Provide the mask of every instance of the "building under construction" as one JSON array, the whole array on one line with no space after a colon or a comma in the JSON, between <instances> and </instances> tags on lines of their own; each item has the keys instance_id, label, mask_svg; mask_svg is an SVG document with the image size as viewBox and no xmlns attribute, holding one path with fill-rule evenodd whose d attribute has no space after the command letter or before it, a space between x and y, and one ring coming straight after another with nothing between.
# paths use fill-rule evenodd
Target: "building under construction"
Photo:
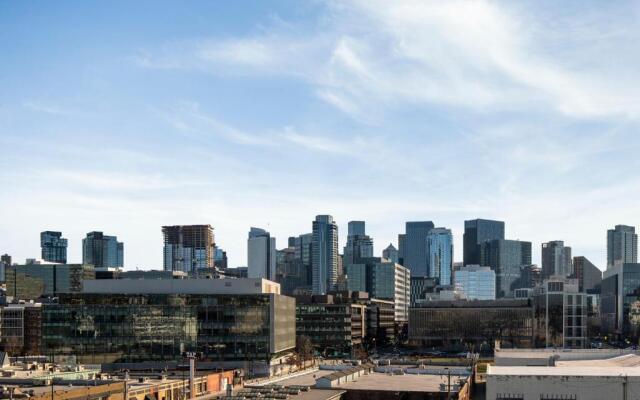
<instances>
[{"instance_id":1,"label":"building under construction","mask_svg":"<svg viewBox=\"0 0 640 400\"><path fill-rule=\"evenodd\" d=\"M211 225L179 225L177 226L163 226L162 230L164 238L164 270L173 271L193 272L203 268L214 268L214 258L215 248L213 228Z\"/></svg>"}]
</instances>

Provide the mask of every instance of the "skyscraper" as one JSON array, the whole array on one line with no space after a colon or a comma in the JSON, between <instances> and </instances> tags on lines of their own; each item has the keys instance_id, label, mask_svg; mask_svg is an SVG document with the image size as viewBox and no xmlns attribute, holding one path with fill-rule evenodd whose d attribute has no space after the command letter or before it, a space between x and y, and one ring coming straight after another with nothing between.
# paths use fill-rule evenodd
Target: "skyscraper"
<instances>
[{"instance_id":1,"label":"skyscraper","mask_svg":"<svg viewBox=\"0 0 640 400\"><path fill-rule=\"evenodd\" d=\"M580 291L590 292L596 289L599 293L602 280L602 271L593 264L584 256L577 256L573 258L573 271L572 278L577 279L579 284Z\"/></svg>"},{"instance_id":2,"label":"skyscraper","mask_svg":"<svg viewBox=\"0 0 640 400\"><path fill-rule=\"evenodd\" d=\"M406 235L404 234L399 234L398 237L398 263L404 266L404 259L405 245Z\"/></svg>"},{"instance_id":3,"label":"skyscraper","mask_svg":"<svg viewBox=\"0 0 640 400\"><path fill-rule=\"evenodd\" d=\"M638 253L637 249L638 243L638 236L635 232L635 227L623 225L616 225L614 229L609 229L607 232L607 269L616 265L621 265L625 263L637 263L638 257Z\"/></svg>"},{"instance_id":4,"label":"skyscraper","mask_svg":"<svg viewBox=\"0 0 640 400\"><path fill-rule=\"evenodd\" d=\"M344 265L349 265L358 262L359 259L369 257L373 257L373 241L365 232L365 221L352 221L348 223L348 230L347 243L344 248L343 257L343 261Z\"/></svg>"},{"instance_id":5,"label":"skyscraper","mask_svg":"<svg viewBox=\"0 0 640 400\"><path fill-rule=\"evenodd\" d=\"M40 233L41 253L42 259L46 261L64 264L67 262L67 246L68 242L66 238L62 238L62 233L53 231L45 231Z\"/></svg>"},{"instance_id":6,"label":"skyscraper","mask_svg":"<svg viewBox=\"0 0 640 400\"><path fill-rule=\"evenodd\" d=\"M427 250L427 235L434 227L433 221L421 221L419 222L406 222L406 228L404 243L403 265L409 269L412 277L425 277L429 276L429 270Z\"/></svg>"},{"instance_id":7,"label":"skyscraper","mask_svg":"<svg viewBox=\"0 0 640 400\"><path fill-rule=\"evenodd\" d=\"M208 225L190 225L162 226L164 241L163 258L164 270L169 271L175 271L192 272L202 268L214 268L214 252L215 246L214 239L213 226Z\"/></svg>"},{"instance_id":8,"label":"skyscraper","mask_svg":"<svg viewBox=\"0 0 640 400\"><path fill-rule=\"evenodd\" d=\"M251 227L248 237L247 244L248 254L248 278L262 278L276 281L276 242L275 238L270 236L270 233L263 229Z\"/></svg>"},{"instance_id":9,"label":"skyscraper","mask_svg":"<svg viewBox=\"0 0 640 400\"><path fill-rule=\"evenodd\" d=\"M295 251L295 259L300 261L300 269L299 273L301 277L301 281L302 285L311 290L312 284L312 251L313 233L309 233L289 238L290 247L294 247Z\"/></svg>"},{"instance_id":10,"label":"skyscraper","mask_svg":"<svg viewBox=\"0 0 640 400\"><path fill-rule=\"evenodd\" d=\"M552 241L542 244L542 270L543 278L548 278L552 276L558 276L567 277L572 274L572 266L571 247L565 246L563 241Z\"/></svg>"},{"instance_id":11,"label":"skyscraper","mask_svg":"<svg viewBox=\"0 0 640 400\"><path fill-rule=\"evenodd\" d=\"M512 240L497 239L483 242L480 246L480 252L482 265L491 267L496 272L496 293L497 297L511 297L515 288L514 285L521 276L521 268L527 265L531 265L532 251L531 246L531 242Z\"/></svg>"},{"instance_id":12,"label":"skyscraper","mask_svg":"<svg viewBox=\"0 0 640 400\"><path fill-rule=\"evenodd\" d=\"M96 268L123 267L123 243L117 241L117 237L105 235L101 232L94 231L87 234L82 242L83 256L83 264L88 264L92 265Z\"/></svg>"},{"instance_id":13,"label":"skyscraper","mask_svg":"<svg viewBox=\"0 0 640 400\"><path fill-rule=\"evenodd\" d=\"M390 243L388 247L384 249L382 253L382 257L386 259L395 263L399 263L399 257L398 250Z\"/></svg>"},{"instance_id":14,"label":"skyscraper","mask_svg":"<svg viewBox=\"0 0 640 400\"><path fill-rule=\"evenodd\" d=\"M427 235L427 249L429 277L438 278L441 285L452 285L453 248L453 240L451 230L444 228L433 228Z\"/></svg>"},{"instance_id":15,"label":"skyscraper","mask_svg":"<svg viewBox=\"0 0 640 400\"><path fill-rule=\"evenodd\" d=\"M505 225L503 221L499 221L479 219L465 221L465 229L463 239L463 261L464 265L481 265L480 245L484 242L492 240L501 239L505 239Z\"/></svg>"},{"instance_id":16,"label":"skyscraper","mask_svg":"<svg viewBox=\"0 0 640 400\"><path fill-rule=\"evenodd\" d=\"M338 228L331 215L318 215L312 224L312 290L313 294L325 294L332 289L336 282L338 275Z\"/></svg>"},{"instance_id":17,"label":"skyscraper","mask_svg":"<svg viewBox=\"0 0 640 400\"><path fill-rule=\"evenodd\" d=\"M222 248L216 247L215 246L214 259L214 264L217 269L223 269L223 270L228 268L228 264L227 253Z\"/></svg>"}]
</instances>

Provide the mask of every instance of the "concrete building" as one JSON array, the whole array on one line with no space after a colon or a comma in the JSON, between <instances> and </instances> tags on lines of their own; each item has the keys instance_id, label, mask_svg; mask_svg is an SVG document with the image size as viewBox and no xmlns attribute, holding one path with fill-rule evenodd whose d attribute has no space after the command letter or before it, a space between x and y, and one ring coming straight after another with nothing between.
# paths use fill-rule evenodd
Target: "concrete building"
<instances>
[{"instance_id":1,"label":"concrete building","mask_svg":"<svg viewBox=\"0 0 640 400\"><path fill-rule=\"evenodd\" d=\"M484 267L476 265L470 265L457 270L454 274L455 289L463 293L465 297L470 300L496 300L496 276L494 271L489 267Z\"/></svg>"},{"instance_id":2,"label":"concrete building","mask_svg":"<svg viewBox=\"0 0 640 400\"><path fill-rule=\"evenodd\" d=\"M600 310L602 319L602 333L607 334L614 335L620 338L625 338L636 342L640 337L640 263L627 263L620 265L615 265L604 271L601 289L600 302L601 306Z\"/></svg>"},{"instance_id":3,"label":"concrete building","mask_svg":"<svg viewBox=\"0 0 640 400\"><path fill-rule=\"evenodd\" d=\"M443 228L434 228L429 231L427 235L428 276L438 278L441 285L452 285L453 251L453 237L450 229Z\"/></svg>"},{"instance_id":4,"label":"concrete building","mask_svg":"<svg viewBox=\"0 0 640 400\"><path fill-rule=\"evenodd\" d=\"M202 354L201 360L214 363L219 367L230 368L243 367L255 374L270 374L277 370L295 346L295 299L279 294L279 284L262 279L198 279L134 280L120 279L94 281L84 287L82 293L60 294L59 303L43 305L43 353L55 359L75 355L79 361L94 364L140 362L156 362L160 366L167 362L181 359L183 352L197 352Z\"/></svg>"},{"instance_id":5,"label":"concrete building","mask_svg":"<svg viewBox=\"0 0 640 400\"><path fill-rule=\"evenodd\" d=\"M399 253L397 249L390 243L388 247L383 250L382 254L382 258L383 258L395 263L399 263Z\"/></svg>"},{"instance_id":6,"label":"concrete building","mask_svg":"<svg viewBox=\"0 0 640 400\"><path fill-rule=\"evenodd\" d=\"M339 274L338 233L338 228L332 216L328 215L318 215L312 224L312 290L313 294L324 294L333 289Z\"/></svg>"},{"instance_id":7,"label":"concrete building","mask_svg":"<svg viewBox=\"0 0 640 400\"><path fill-rule=\"evenodd\" d=\"M607 232L607 269L613 266L621 265L627 263L638 263L638 236L635 232L635 227L623 225L616 225L614 229L609 229Z\"/></svg>"},{"instance_id":8,"label":"concrete building","mask_svg":"<svg viewBox=\"0 0 640 400\"><path fill-rule=\"evenodd\" d=\"M587 300L585 292L580 292L578 281L574 279L569 279L562 276L557 276L545 280L542 285L534 289L534 299L536 322L536 332L535 343L536 347L581 348L585 348L587 343Z\"/></svg>"},{"instance_id":9,"label":"concrete building","mask_svg":"<svg viewBox=\"0 0 640 400\"><path fill-rule=\"evenodd\" d=\"M571 277L578 280L580 291L589 292L595 291L599 293L602 279L602 271L588 260L585 256L578 256L573 258L573 273Z\"/></svg>"},{"instance_id":10,"label":"concrete building","mask_svg":"<svg viewBox=\"0 0 640 400\"><path fill-rule=\"evenodd\" d=\"M42 259L49 262L53 262L63 264L67 264L67 248L68 242L66 238L62 238L62 232L45 231L40 233L41 253Z\"/></svg>"},{"instance_id":11,"label":"concrete building","mask_svg":"<svg viewBox=\"0 0 640 400\"><path fill-rule=\"evenodd\" d=\"M270 233L263 229L252 227L249 232L247 243L248 271L248 278L262 278L276 281L276 239L270 235Z\"/></svg>"},{"instance_id":12,"label":"concrete building","mask_svg":"<svg viewBox=\"0 0 640 400\"><path fill-rule=\"evenodd\" d=\"M324 357L335 358L355 357L357 351L361 350L366 333L366 310L367 306L353 300L350 293L332 293L326 295L296 296L296 332L298 337L305 336L311 340L316 352Z\"/></svg>"},{"instance_id":13,"label":"concrete building","mask_svg":"<svg viewBox=\"0 0 640 400\"><path fill-rule=\"evenodd\" d=\"M465 221L464 225L463 248L463 261L464 265L482 265L480 250L480 245L487 241L505 239L505 223L502 221L479 219Z\"/></svg>"},{"instance_id":14,"label":"concrete building","mask_svg":"<svg viewBox=\"0 0 640 400\"><path fill-rule=\"evenodd\" d=\"M542 263L542 270L543 278L548 278L552 276L561 276L568 277L573 273L572 266L571 247L565 246L563 241L556 240L558 241L552 241L542 244L542 251L541 255Z\"/></svg>"},{"instance_id":15,"label":"concrete building","mask_svg":"<svg viewBox=\"0 0 640 400\"><path fill-rule=\"evenodd\" d=\"M213 227L208 225L187 225L163 226L162 231L164 240L163 255L163 264L165 270L174 271L193 272L199 269L214 268L214 255L215 245Z\"/></svg>"},{"instance_id":16,"label":"concrete building","mask_svg":"<svg viewBox=\"0 0 640 400\"><path fill-rule=\"evenodd\" d=\"M490 365L487 370L486 399L495 400L509 399L528 400L553 399L593 400L610 399L630 399L637 398L640 391L640 357L635 354L618 354L611 356L607 350L589 350L582 352L573 350L573 352L538 352L517 351L516 358L510 359L506 366L496 350L496 365Z\"/></svg>"},{"instance_id":17,"label":"concrete building","mask_svg":"<svg viewBox=\"0 0 640 400\"><path fill-rule=\"evenodd\" d=\"M521 276L521 268L531 264L531 242L513 240L495 239L496 240L485 241L479 245L480 251L481 265L489 266L496 272L496 297L500 298L507 297L513 297L513 291L517 285L516 283Z\"/></svg>"},{"instance_id":18,"label":"concrete building","mask_svg":"<svg viewBox=\"0 0 640 400\"><path fill-rule=\"evenodd\" d=\"M116 236L111 236L105 235L101 232L94 231L87 234L82 243L82 254L83 264L93 265L96 268L124 267L123 254L123 243L118 241Z\"/></svg>"},{"instance_id":19,"label":"concrete building","mask_svg":"<svg viewBox=\"0 0 640 400\"><path fill-rule=\"evenodd\" d=\"M6 295L14 298L14 300L35 300L41 297L55 297L62 293L81 291L84 283L95 278L95 270L92 265L74 264L65 264L46 263L42 264L36 264L14 265L7 267L5 272L6 284Z\"/></svg>"},{"instance_id":20,"label":"concrete building","mask_svg":"<svg viewBox=\"0 0 640 400\"><path fill-rule=\"evenodd\" d=\"M405 234L403 242L403 265L410 270L412 276L429 276L429 258L427 252L427 235L435 227L433 221L421 221L417 222L406 222L405 230Z\"/></svg>"}]
</instances>

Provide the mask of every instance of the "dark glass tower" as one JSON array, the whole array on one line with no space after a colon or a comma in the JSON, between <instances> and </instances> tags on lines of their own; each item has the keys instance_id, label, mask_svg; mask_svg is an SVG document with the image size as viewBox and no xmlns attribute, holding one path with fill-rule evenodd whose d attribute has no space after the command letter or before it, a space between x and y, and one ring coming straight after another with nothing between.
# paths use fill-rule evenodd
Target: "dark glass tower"
<instances>
[{"instance_id":1,"label":"dark glass tower","mask_svg":"<svg viewBox=\"0 0 640 400\"><path fill-rule=\"evenodd\" d=\"M463 242L463 261L464 265L477 265L481 264L480 245L486 241L497 240L504 240L505 236L505 222L499 221L480 219L471 220L465 221L465 228Z\"/></svg>"}]
</instances>

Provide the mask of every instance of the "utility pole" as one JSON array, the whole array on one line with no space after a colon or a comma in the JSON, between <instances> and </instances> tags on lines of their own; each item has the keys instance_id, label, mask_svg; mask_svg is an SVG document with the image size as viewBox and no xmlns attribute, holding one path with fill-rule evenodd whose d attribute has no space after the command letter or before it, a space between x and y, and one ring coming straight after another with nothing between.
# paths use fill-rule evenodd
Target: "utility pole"
<instances>
[{"instance_id":1,"label":"utility pole","mask_svg":"<svg viewBox=\"0 0 640 400\"><path fill-rule=\"evenodd\" d=\"M445 368L445 370L447 370L448 379L447 390L447 400L450 400L451 398L451 371L449 368Z\"/></svg>"},{"instance_id":2,"label":"utility pole","mask_svg":"<svg viewBox=\"0 0 640 400\"><path fill-rule=\"evenodd\" d=\"M623 385L623 400L627 400L628 398L627 394L628 380L628 376L626 375L624 376Z\"/></svg>"}]
</instances>

